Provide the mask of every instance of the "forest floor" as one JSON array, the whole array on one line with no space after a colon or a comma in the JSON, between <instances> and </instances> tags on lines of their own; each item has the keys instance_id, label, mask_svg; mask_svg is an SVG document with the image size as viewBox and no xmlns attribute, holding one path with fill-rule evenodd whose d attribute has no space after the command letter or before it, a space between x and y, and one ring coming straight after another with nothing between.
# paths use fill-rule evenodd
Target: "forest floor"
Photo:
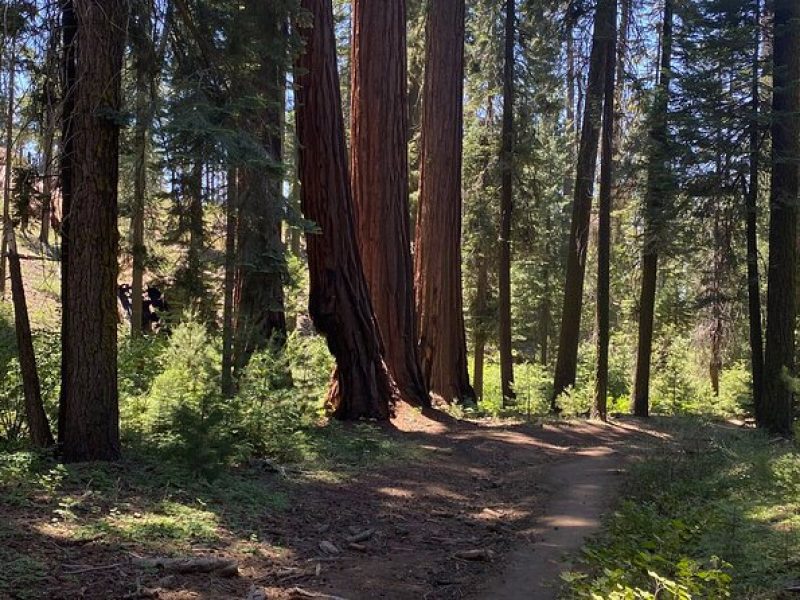
<instances>
[{"instance_id":1,"label":"forest floor","mask_svg":"<svg viewBox=\"0 0 800 600\"><path fill-rule=\"evenodd\" d=\"M560 572L568 567L563 555L580 547L615 494L616 483L629 458L650 453L669 441L669 432L656 421L645 424L626 418L608 424L553 422L533 424L460 422L441 416L430 418L406 409L390 431L338 426L338 433L322 447L325 458L315 465L283 466L267 461L248 464L209 483L172 471L155 460L132 454L116 465L61 466L48 459L25 453L1 455L0 479L0 598L157 598L168 599L341 597L346 599L555 598ZM168 573L136 566L137 557L226 557L238 562L238 576Z\"/></svg>"}]
</instances>

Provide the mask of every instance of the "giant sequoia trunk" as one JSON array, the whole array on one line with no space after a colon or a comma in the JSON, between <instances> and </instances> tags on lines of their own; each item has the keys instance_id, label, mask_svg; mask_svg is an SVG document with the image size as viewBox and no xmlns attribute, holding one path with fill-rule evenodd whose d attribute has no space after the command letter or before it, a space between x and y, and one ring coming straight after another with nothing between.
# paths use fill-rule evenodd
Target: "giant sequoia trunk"
<instances>
[{"instance_id":1,"label":"giant sequoia trunk","mask_svg":"<svg viewBox=\"0 0 800 600\"><path fill-rule=\"evenodd\" d=\"M406 13L405 0L378 2L371 0L354 0L352 12L353 27L351 73L351 154L352 184L359 248L376 318L383 341L385 361L405 401L424 406L430 403L418 357L412 263L410 245L408 162L407 144Z\"/></svg>"},{"instance_id":2,"label":"giant sequoia trunk","mask_svg":"<svg viewBox=\"0 0 800 600\"><path fill-rule=\"evenodd\" d=\"M612 0L614 15L614 43L607 46L605 77L602 136L602 148L598 218L598 227L596 329L597 356L594 400L591 413L594 418L606 420L607 414L608 370L610 327L609 323L610 297L611 212L613 183L615 114L616 30L616 19L617 1Z\"/></svg>"},{"instance_id":3,"label":"giant sequoia trunk","mask_svg":"<svg viewBox=\"0 0 800 600\"><path fill-rule=\"evenodd\" d=\"M72 200L67 218L69 222L68 279L63 311L66 316L65 365L63 456L66 461L107 460L120 458L117 376L117 259L118 253L117 204L119 121L115 116L121 107L120 89L128 3L122 0L109 0L101 5L91 0L73 0L77 25L76 76L74 87L74 111L71 115L73 137L70 160L72 175Z\"/></svg>"},{"instance_id":4,"label":"giant sequoia trunk","mask_svg":"<svg viewBox=\"0 0 800 600\"><path fill-rule=\"evenodd\" d=\"M751 353L751 369L754 406L757 421L761 420L760 415L763 393L763 339L761 305L760 280L758 262L758 242L757 238L760 155L760 125L759 120L760 110L759 83L760 79L761 3L757 0L755 5L754 24L754 42L752 63L751 96L752 113L749 129L749 184L745 192L745 206L747 257L749 334Z\"/></svg>"},{"instance_id":5,"label":"giant sequoia trunk","mask_svg":"<svg viewBox=\"0 0 800 600\"><path fill-rule=\"evenodd\" d=\"M513 204L514 146L514 66L515 28L515 0L506 0L504 72L503 81L503 106L501 164L501 193L499 251L499 326L501 385L504 403L515 398L513 366L511 308L511 235Z\"/></svg>"},{"instance_id":6,"label":"giant sequoia trunk","mask_svg":"<svg viewBox=\"0 0 800 600\"><path fill-rule=\"evenodd\" d=\"M36 447L43 448L52 446L54 442L41 397L41 388L36 364L19 255L17 251L13 228L9 227L6 232L9 271L12 290L12 299L14 307L16 340L25 401L26 418L32 441Z\"/></svg>"},{"instance_id":7,"label":"giant sequoia trunk","mask_svg":"<svg viewBox=\"0 0 800 600\"><path fill-rule=\"evenodd\" d=\"M561 326L551 409L557 410L556 400L567 388L575 384L579 341L588 237L601 122L609 47L614 45L616 16L616 0L599 0L596 11L588 81L577 166L568 253Z\"/></svg>"},{"instance_id":8,"label":"giant sequoia trunk","mask_svg":"<svg viewBox=\"0 0 800 600\"><path fill-rule=\"evenodd\" d=\"M645 218L645 233L642 262L642 277L640 301L637 358L633 394L633 411L635 415L645 417L649 415L649 394L658 258L665 201L670 191L670 178L668 158L668 112L670 95L669 91L671 72L673 12L673 0L665 0L662 33L662 46L659 79L651 115L651 125L649 135L649 156L644 214Z\"/></svg>"},{"instance_id":9,"label":"giant sequoia trunk","mask_svg":"<svg viewBox=\"0 0 800 600\"><path fill-rule=\"evenodd\" d=\"M315 222L320 231L306 236L310 279L310 312L316 327L325 337L337 364L329 397L334 416L341 419L389 419L392 403L399 398L399 392L383 360L381 344L355 238L356 228L349 180L338 74L331 0L302 0L302 6L311 16L309 27L300 27L306 39L305 50L297 62L297 129L300 154L301 205L305 218Z\"/></svg>"},{"instance_id":10,"label":"giant sequoia trunk","mask_svg":"<svg viewBox=\"0 0 800 600\"><path fill-rule=\"evenodd\" d=\"M417 213L415 255L415 285L420 357L428 389L446 401L471 400L475 395L469 384L464 325L461 272L461 176L463 125L462 102L464 63L464 0L441 0L429 4L426 28L426 63L423 96L420 154L421 167L419 205Z\"/></svg>"},{"instance_id":11,"label":"giant sequoia trunk","mask_svg":"<svg viewBox=\"0 0 800 600\"><path fill-rule=\"evenodd\" d=\"M794 369L796 309L797 231L797 205L800 188L800 71L800 4L795 0L774 0L774 40L773 61L774 85L772 127L772 159L766 344L764 370L764 393L762 406L759 412L759 425L777 433L787 434L791 432L793 413L793 387L788 377Z\"/></svg>"}]
</instances>

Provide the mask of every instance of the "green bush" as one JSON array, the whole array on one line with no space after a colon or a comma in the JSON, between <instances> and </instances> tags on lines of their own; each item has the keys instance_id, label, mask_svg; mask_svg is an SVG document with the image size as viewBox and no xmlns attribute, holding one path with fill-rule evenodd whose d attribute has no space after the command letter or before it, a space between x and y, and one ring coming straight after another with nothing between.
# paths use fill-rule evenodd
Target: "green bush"
<instances>
[{"instance_id":1,"label":"green bush","mask_svg":"<svg viewBox=\"0 0 800 600\"><path fill-rule=\"evenodd\" d=\"M305 454L308 443L308 429L316 425L323 415L323 401L332 366L330 356L320 337L304 337L292 332L288 338L284 348L267 350L254 355L240 379L240 389L236 399L237 415L242 435L250 452L259 456L268 456L284 462L300 461Z\"/></svg>"},{"instance_id":2,"label":"green bush","mask_svg":"<svg viewBox=\"0 0 800 600\"><path fill-rule=\"evenodd\" d=\"M148 393L127 398L121 410L124 431L131 437L145 443L149 447L207 477L214 477L236 452L233 430L236 421L232 403L223 400L219 385L219 371L220 357L218 346L210 336L203 325L189 320L177 326L160 356L160 372L154 379Z\"/></svg>"}]
</instances>

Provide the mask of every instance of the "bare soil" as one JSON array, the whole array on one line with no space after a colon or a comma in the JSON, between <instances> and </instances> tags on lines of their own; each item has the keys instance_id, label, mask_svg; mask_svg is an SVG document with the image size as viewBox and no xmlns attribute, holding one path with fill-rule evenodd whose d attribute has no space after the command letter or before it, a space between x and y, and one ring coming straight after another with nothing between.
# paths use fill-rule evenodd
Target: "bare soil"
<instances>
[{"instance_id":1,"label":"bare soil","mask_svg":"<svg viewBox=\"0 0 800 600\"><path fill-rule=\"evenodd\" d=\"M626 461L656 444L663 434L634 420L617 420L610 424L556 422L541 424L459 422L440 416L426 417L407 409L387 433L422 449L413 458L361 470L342 480L311 480L291 474L264 473L289 498L288 511L264 511L257 542L245 544L231 531L218 544L193 547L195 555L233 558L239 562L239 576L229 578L205 574L165 574L135 566L130 548L106 543L102 538L74 543L47 534L48 516L6 508L4 518L13 521L16 534L9 542L21 550L38 545L51 569L43 597L52 598L276 599L335 596L349 600L385 599L398 600L475 598L548 600L555 597L559 573L568 566L563 555L579 548L586 536L595 530L612 499Z\"/></svg>"}]
</instances>

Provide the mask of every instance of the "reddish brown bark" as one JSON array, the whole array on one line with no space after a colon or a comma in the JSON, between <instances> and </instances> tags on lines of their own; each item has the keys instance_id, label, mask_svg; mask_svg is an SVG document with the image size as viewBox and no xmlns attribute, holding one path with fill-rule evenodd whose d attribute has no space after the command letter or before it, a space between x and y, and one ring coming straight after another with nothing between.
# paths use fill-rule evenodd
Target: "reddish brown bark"
<instances>
[{"instance_id":1,"label":"reddish brown bark","mask_svg":"<svg viewBox=\"0 0 800 600\"><path fill-rule=\"evenodd\" d=\"M310 313L316 327L326 338L330 351L336 359L337 365L329 395L333 416L342 419L389 419L393 402L400 396L382 357L381 343L355 238L356 230L348 170L331 0L302 0L302 7L312 18L300 30L305 39L305 50L297 61L297 128L300 161L301 205L305 218L315 222L320 231L306 235L310 280Z\"/></svg>"},{"instance_id":2,"label":"reddish brown bark","mask_svg":"<svg viewBox=\"0 0 800 600\"><path fill-rule=\"evenodd\" d=\"M551 408L557 410L556 400L567 388L575 384L577 363L589 227L603 105L608 46L614 44L615 32L616 4L614 0L600 0L597 4L587 87L577 167L567 261L562 318Z\"/></svg>"},{"instance_id":3,"label":"reddish brown bark","mask_svg":"<svg viewBox=\"0 0 800 600\"><path fill-rule=\"evenodd\" d=\"M9 227L6 232L9 272L11 281L12 297L14 308L16 337L23 387L27 422L33 444L41 449L54 445L54 441L42 402L40 382L38 375L21 269L19 256L17 250L13 229Z\"/></svg>"},{"instance_id":4,"label":"reddish brown bark","mask_svg":"<svg viewBox=\"0 0 800 600\"><path fill-rule=\"evenodd\" d=\"M119 122L116 116L121 107L120 89L128 5L124 0L109 0L101 5L91 0L73 0L77 25L76 78L73 91L75 104L72 116L72 202L65 219L70 222L69 262L68 279L63 311L67 315L65 349L65 407L62 456L68 461L112 460L120 457L117 379L117 262L119 239L117 224L117 201Z\"/></svg>"},{"instance_id":5,"label":"reddish brown bark","mask_svg":"<svg viewBox=\"0 0 800 600\"><path fill-rule=\"evenodd\" d=\"M351 177L359 248L376 318L384 345L385 361L405 400L424 407L430 404L418 356L410 241L407 134L406 1L402 0L379 2L372 0L354 0L352 7L351 114Z\"/></svg>"},{"instance_id":6,"label":"reddish brown bark","mask_svg":"<svg viewBox=\"0 0 800 600\"><path fill-rule=\"evenodd\" d=\"M420 358L428 389L446 401L472 400L474 396L468 377L461 280L461 176L463 125L464 21L464 0L442 0L429 4L426 28L426 63L423 97L420 152L421 174L419 204L417 215L415 251L415 284Z\"/></svg>"},{"instance_id":7,"label":"reddish brown bark","mask_svg":"<svg viewBox=\"0 0 800 600\"><path fill-rule=\"evenodd\" d=\"M764 393L759 425L775 433L790 434L792 426L794 394L788 376L794 373L795 352L798 195L800 191L800 84L800 4L795 0L774 0L774 42L773 59L774 87L772 107L772 161L770 213L767 320L764 374Z\"/></svg>"}]
</instances>

